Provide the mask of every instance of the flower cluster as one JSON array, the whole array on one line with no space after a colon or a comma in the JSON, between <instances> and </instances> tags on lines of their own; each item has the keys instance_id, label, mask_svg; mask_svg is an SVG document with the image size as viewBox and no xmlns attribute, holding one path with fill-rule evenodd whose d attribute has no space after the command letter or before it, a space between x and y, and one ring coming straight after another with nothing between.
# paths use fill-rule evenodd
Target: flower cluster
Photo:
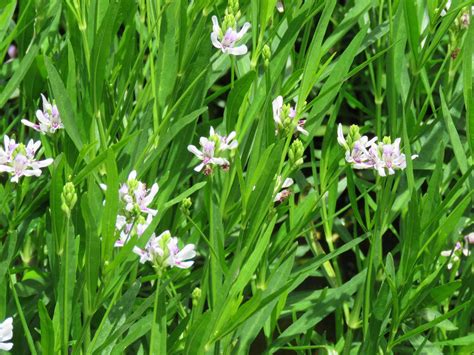
<instances>
[{"instance_id":1,"label":"flower cluster","mask_svg":"<svg viewBox=\"0 0 474 355\"><path fill-rule=\"evenodd\" d=\"M7 351L11 350L13 346L13 342L6 342L12 339L13 335L13 321L12 317L10 317L6 319L1 323L0 324L0 350Z\"/></svg>"},{"instance_id":2,"label":"flower cluster","mask_svg":"<svg viewBox=\"0 0 474 355\"><path fill-rule=\"evenodd\" d=\"M36 160L35 156L38 150L41 146L41 142L30 140L26 146L21 143L16 143L15 140L5 135L4 138L4 148L0 147L0 172L7 172L12 176L11 181L17 183L22 176L40 176L42 172L41 169L48 166L53 163L53 159Z\"/></svg>"},{"instance_id":3,"label":"flower cluster","mask_svg":"<svg viewBox=\"0 0 474 355\"><path fill-rule=\"evenodd\" d=\"M243 55L247 53L248 49L246 45L244 44L237 46L235 45L246 33L250 27L250 23L246 22L238 32L235 26L229 26L225 32L220 28L218 20L216 16L212 16L213 30L211 34L211 41L214 47L220 49L224 53L228 53L232 55ZM226 28L226 21L223 21L223 28Z\"/></svg>"},{"instance_id":4,"label":"flower cluster","mask_svg":"<svg viewBox=\"0 0 474 355\"><path fill-rule=\"evenodd\" d=\"M211 174L213 170L211 166L219 166L224 170L228 170L230 164L228 160L222 156L226 151L230 151L236 149L239 143L234 139L236 136L236 132L232 131L228 136L220 136L211 126L209 137L201 137L199 141L201 147L201 151L195 145L188 145L187 149L197 157L202 162L194 168L195 172L201 172L204 168L204 174L207 175Z\"/></svg>"},{"instance_id":5,"label":"flower cluster","mask_svg":"<svg viewBox=\"0 0 474 355\"><path fill-rule=\"evenodd\" d=\"M359 132L359 127L355 125L350 126L350 131L347 137L344 137L341 123L338 127L337 137L338 143L346 149L345 159L349 163L356 169L374 169L380 176L393 175L396 170L402 170L406 168L406 159L405 154L401 153L400 148L400 138L398 138L392 143L390 137L385 137L382 142L377 142L377 136L369 140L367 136L361 136ZM412 155L410 159L415 159L418 155Z\"/></svg>"},{"instance_id":6,"label":"flower cluster","mask_svg":"<svg viewBox=\"0 0 474 355\"><path fill-rule=\"evenodd\" d=\"M273 117L275 122L276 128L276 134L282 131L286 133L300 133L306 135L309 133L303 128L307 120L297 120L296 110L288 104L284 105L282 96L278 96L272 103L273 111Z\"/></svg>"},{"instance_id":7,"label":"flower cluster","mask_svg":"<svg viewBox=\"0 0 474 355\"><path fill-rule=\"evenodd\" d=\"M180 249L178 246L178 240L176 237L172 237L170 232L167 230L158 236L152 234L144 249L135 246L133 250L140 258L140 263L151 262L154 268L159 272L163 271L167 267L177 267L183 269L191 267L195 261L189 260L196 256L195 248L194 244L189 244Z\"/></svg>"},{"instance_id":8,"label":"flower cluster","mask_svg":"<svg viewBox=\"0 0 474 355\"><path fill-rule=\"evenodd\" d=\"M33 123L25 119L22 119L21 122L25 125L30 127L39 132L43 134L53 134L59 129L63 129L64 127L62 122L60 116L57 106L53 103L52 105L43 94L41 94L43 105L43 110L36 110L36 116L39 122L40 123Z\"/></svg>"},{"instance_id":9,"label":"flower cluster","mask_svg":"<svg viewBox=\"0 0 474 355\"><path fill-rule=\"evenodd\" d=\"M153 184L151 188L147 189L146 185L142 182L137 180L137 173L134 169L129 175L127 181L120 186L119 191L119 199L121 203L121 207L116 220L116 228L120 233L119 239L115 243L115 247L122 247L134 235L141 236L152 221L153 216L157 215L157 211L148 207L152 202L157 193L159 188L157 183ZM101 184L103 190L107 189L107 185Z\"/></svg>"}]
</instances>

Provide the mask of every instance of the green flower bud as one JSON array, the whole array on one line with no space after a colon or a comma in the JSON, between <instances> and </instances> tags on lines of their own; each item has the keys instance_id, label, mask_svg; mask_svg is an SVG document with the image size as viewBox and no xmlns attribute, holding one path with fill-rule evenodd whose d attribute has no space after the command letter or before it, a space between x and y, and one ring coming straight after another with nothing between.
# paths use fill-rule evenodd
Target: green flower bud
<instances>
[{"instance_id":1,"label":"green flower bud","mask_svg":"<svg viewBox=\"0 0 474 355\"><path fill-rule=\"evenodd\" d=\"M288 154L289 162L291 170L296 169L303 164L304 147L302 142L298 139L294 140L290 147Z\"/></svg>"},{"instance_id":2,"label":"green flower bud","mask_svg":"<svg viewBox=\"0 0 474 355\"><path fill-rule=\"evenodd\" d=\"M192 295L192 304L195 308L197 306L201 297L202 293L201 289L197 287L193 290Z\"/></svg>"},{"instance_id":3,"label":"green flower bud","mask_svg":"<svg viewBox=\"0 0 474 355\"><path fill-rule=\"evenodd\" d=\"M61 195L61 202L62 200L61 208L65 214L69 217L73 208L77 201L77 196L74 185L72 182L68 182L63 186L63 191Z\"/></svg>"},{"instance_id":4,"label":"green flower bud","mask_svg":"<svg viewBox=\"0 0 474 355\"><path fill-rule=\"evenodd\" d=\"M385 136L383 139L383 143L386 144L391 144L391 138L389 136Z\"/></svg>"},{"instance_id":5,"label":"green flower bud","mask_svg":"<svg viewBox=\"0 0 474 355\"><path fill-rule=\"evenodd\" d=\"M235 28L236 26L236 20L234 15L232 14L226 14L224 17L223 24L221 29L223 33L222 32L222 37L223 37L226 31L230 28Z\"/></svg>"},{"instance_id":6,"label":"green flower bud","mask_svg":"<svg viewBox=\"0 0 474 355\"><path fill-rule=\"evenodd\" d=\"M236 15L239 11L239 1L237 0L229 0L228 2L228 6L226 10L227 11L232 14Z\"/></svg>"},{"instance_id":7,"label":"green flower bud","mask_svg":"<svg viewBox=\"0 0 474 355\"><path fill-rule=\"evenodd\" d=\"M262 56L264 61L264 65L266 69L269 65L269 64L271 57L271 50L269 46L265 44L262 50Z\"/></svg>"},{"instance_id":8,"label":"green flower bud","mask_svg":"<svg viewBox=\"0 0 474 355\"><path fill-rule=\"evenodd\" d=\"M360 130L359 126L355 125L351 125L349 129L349 133L347 137L347 142L348 146L352 149L355 142L361 138Z\"/></svg>"},{"instance_id":9,"label":"green flower bud","mask_svg":"<svg viewBox=\"0 0 474 355\"><path fill-rule=\"evenodd\" d=\"M180 207L181 212L186 216L189 216L190 213L190 209L192 205L192 201L190 197L186 198L181 202Z\"/></svg>"}]
</instances>

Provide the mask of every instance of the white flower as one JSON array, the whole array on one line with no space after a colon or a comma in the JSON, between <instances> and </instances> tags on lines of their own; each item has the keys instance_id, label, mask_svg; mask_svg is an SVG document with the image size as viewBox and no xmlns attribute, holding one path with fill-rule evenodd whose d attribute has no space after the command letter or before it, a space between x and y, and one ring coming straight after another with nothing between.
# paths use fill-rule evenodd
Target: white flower
<instances>
[{"instance_id":1,"label":"white flower","mask_svg":"<svg viewBox=\"0 0 474 355\"><path fill-rule=\"evenodd\" d=\"M453 1L449 0L448 0L445 6L442 10L440 14L440 16L445 16L447 12L450 8L451 6L451 2Z\"/></svg>"},{"instance_id":2,"label":"white flower","mask_svg":"<svg viewBox=\"0 0 474 355\"><path fill-rule=\"evenodd\" d=\"M308 136L308 132L304 128L306 121L304 120L299 120L295 123L296 117L296 110L289 105L283 105L283 96L279 96L272 101L273 116L276 127L276 135L281 130L290 129L293 124L294 126L294 133L300 133Z\"/></svg>"},{"instance_id":3,"label":"white flower","mask_svg":"<svg viewBox=\"0 0 474 355\"><path fill-rule=\"evenodd\" d=\"M284 11L284 5L282 0L278 0L276 3L276 8L279 13L283 13Z\"/></svg>"},{"instance_id":4,"label":"white flower","mask_svg":"<svg viewBox=\"0 0 474 355\"><path fill-rule=\"evenodd\" d=\"M466 244L474 244L474 232L472 232L470 233L464 237Z\"/></svg>"},{"instance_id":5,"label":"white flower","mask_svg":"<svg viewBox=\"0 0 474 355\"><path fill-rule=\"evenodd\" d=\"M213 30L211 34L211 41L214 47L218 48L224 53L228 53L232 55L242 55L246 54L248 50L247 46L243 44L239 46L235 46L237 41L238 41L243 37L250 27L250 23L246 22L238 33L234 28L231 27L227 28L225 34L219 25L218 20L216 16L212 16Z\"/></svg>"},{"instance_id":6,"label":"white flower","mask_svg":"<svg viewBox=\"0 0 474 355\"><path fill-rule=\"evenodd\" d=\"M12 339L13 335L13 321L12 317L10 317L6 319L1 323L0 324L0 350L8 351L12 349L14 343L10 342L6 342Z\"/></svg>"},{"instance_id":7,"label":"white flower","mask_svg":"<svg viewBox=\"0 0 474 355\"><path fill-rule=\"evenodd\" d=\"M48 166L53 163L54 160L50 158L48 159L38 161L35 157L37 150L41 147L41 142L30 140L27 145L14 143L16 142L5 135L4 140L4 149L0 148L0 172L7 172L12 176L11 181L17 183L22 176L40 176L42 172L41 169Z\"/></svg>"},{"instance_id":8,"label":"white flower","mask_svg":"<svg viewBox=\"0 0 474 355\"><path fill-rule=\"evenodd\" d=\"M167 230L162 233L158 237L154 234L151 236L144 249L134 247L133 252L140 256L140 263L144 263L148 261L152 263L154 267L160 269L168 267L176 267L184 269L193 266L194 261L190 260L196 256L195 247L193 244L189 244L180 249L178 246L178 239L175 237L171 237L171 233Z\"/></svg>"},{"instance_id":9,"label":"white flower","mask_svg":"<svg viewBox=\"0 0 474 355\"><path fill-rule=\"evenodd\" d=\"M25 119L22 119L21 122L25 125L30 127L44 134L53 134L59 129L63 129L64 127L60 117L60 115L56 105L49 102L43 94L41 94L42 99L43 103L43 110L36 110L36 116L39 122L38 124L29 121Z\"/></svg>"},{"instance_id":10,"label":"white flower","mask_svg":"<svg viewBox=\"0 0 474 355\"><path fill-rule=\"evenodd\" d=\"M275 195L274 200L274 202L282 202L287 198L288 198L291 193L288 189L288 188L294 184L294 183L293 179L287 177L283 183L281 182L282 178L283 177L279 176L277 178L277 182L275 186L275 192L280 191Z\"/></svg>"},{"instance_id":11,"label":"white flower","mask_svg":"<svg viewBox=\"0 0 474 355\"><path fill-rule=\"evenodd\" d=\"M457 242L452 250L445 250L441 252L441 256L446 257L451 257L451 258L447 266L448 270L449 270L453 267L453 263L456 263L460 261L460 256L465 255L463 256L467 256L470 255L470 251L468 250L467 245L463 248L461 244L462 243Z\"/></svg>"},{"instance_id":12,"label":"white flower","mask_svg":"<svg viewBox=\"0 0 474 355\"><path fill-rule=\"evenodd\" d=\"M195 248L194 244L189 244L184 246L183 249L179 249L178 244L178 240L176 237L172 237L168 243L168 247L170 255L167 260L167 264L172 267L176 267L184 269L191 267L194 263L194 261L190 260L196 256Z\"/></svg>"},{"instance_id":13,"label":"white flower","mask_svg":"<svg viewBox=\"0 0 474 355\"><path fill-rule=\"evenodd\" d=\"M212 171L212 166L214 165L222 167L226 171L230 164L228 160L220 155L227 150L233 150L237 148L238 142L234 139L236 135L235 131L231 132L228 136L222 136L215 132L214 128L210 127L210 134L209 138L201 137L199 141L201 147L200 151L195 145L188 145L187 149L197 157L202 162L193 169L197 172L204 170L204 174L209 175Z\"/></svg>"}]
</instances>

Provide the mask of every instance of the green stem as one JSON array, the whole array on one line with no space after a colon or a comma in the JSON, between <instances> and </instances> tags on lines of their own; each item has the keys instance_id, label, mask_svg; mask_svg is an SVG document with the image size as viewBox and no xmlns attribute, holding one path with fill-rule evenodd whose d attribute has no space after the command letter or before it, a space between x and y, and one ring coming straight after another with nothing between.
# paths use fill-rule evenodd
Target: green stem
<instances>
[{"instance_id":1,"label":"green stem","mask_svg":"<svg viewBox=\"0 0 474 355\"><path fill-rule=\"evenodd\" d=\"M218 245L214 231L214 219L213 196L213 179L210 175L207 186L207 193L209 213L208 212L209 220L209 230L210 236L209 238L210 244L217 254L210 254L210 293L209 291L211 309L215 309L217 302L218 289L220 282L219 278L221 274L219 270L219 250Z\"/></svg>"},{"instance_id":2,"label":"green stem","mask_svg":"<svg viewBox=\"0 0 474 355\"><path fill-rule=\"evenodd\" d=\"M13 281L15 276L10 274L9 278L10 286L20 319L25 335L28 345L30 351L32 355L36 355L37 354L32 337L30 332L23 312L21 306L17 293L14 286L14 282Z\"/></svg>"},{"instance_id":3,"label":"green stem","mask_svg":"<svg viewBox=\"0 0 474 355\"><path fill-rule=\"evenodd\" d=\"M165 292L163 292L162 298L159 297L161 280L159 277L156 281L156 288L154 301L153 322L151 331L150 348L149 354L166 354L167 349L166 338L167 340L166 327L166 309Z\"/></svg>"},{"instance_id":4,"label":"green stem","mask_svg":"<svg viewBox=\"0 0 474 355\"><path fill-rule=\"evenodd\" d=\"M70 220L68 216L65 228L66 228L64 235L64 245L62 257L63 257L63 275L64 279L63 288L62 317L63 325L61 330L62 334L62 346L61 346L63 354L68 354L68 334L69 336L68 327L68 304L69 282L68 276L69 262L69 222Z\"/></svg>"},{"instance_id":5,"label":"green stem","mask_svg":"<svg viewBox=\"0 0 474 355\"><path fill-rule=\"evenodd\" d=\"M230 56L231 62L231 89L233 89L234 85L235 67L234 69L235 65L235 60L234 56Z\"/></svg>"},{"instance_id":6,"label":"green stem","mask_svg":"<svg viewBox=\"0 0 474 355\"><path fill-rule=\"evenodd\" d=\"M369 256L367 261L368 265L366 280L365 285L364 299L363 314L363 326L364 340L368 335L369 320L370 310L372 289L373 279L373 246L371 242L369 253Z\"/></svg>"}]
</instances>

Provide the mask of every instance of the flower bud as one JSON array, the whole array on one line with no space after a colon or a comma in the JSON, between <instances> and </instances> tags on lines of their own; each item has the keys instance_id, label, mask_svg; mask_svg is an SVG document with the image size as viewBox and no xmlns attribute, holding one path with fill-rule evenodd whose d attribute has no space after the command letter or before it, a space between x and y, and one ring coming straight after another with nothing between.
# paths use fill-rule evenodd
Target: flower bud
<instances>
[{"instance_id":1,"label":"flower bud","mask_svg":"<svg viewBox=\"0 0 474 355\"><path fill-rule=\"evenodd\" d=\"M227 10L225 11L229 11L229 13L236 15L238 14L236 13L240 13L239 8L239 1L237 0L229 0ZM240 14L239 15L240 17Z\"/></svg>"},{"instance_id":2,"label":"flower bud","mask_svg":"<svg viewBox=\"0 0 474 355\"><path fill-rule=\"evenodd\" d=\"M269 65L269 64L271 57L271 50L269 46L265 44L262 51L263 61L264 59L264 65L266 69Z\"/></svg>"},{"instance_id":3,"label":"flower bud","mask_svg":"<svg viewBox=\"0 0 474 355\"><path fill-rule=\"evenodd\" d=\"M192 304L195 308L197 306L201 297L202 293L201 289L197 287L193 290L192 295Z\"/></svg>"},{"instance_id":4,"label":"flower bud","mask_svg":"<svg viewBox=\"0 0 474 355\"><path fill-rule=\"evenodd\" d=\"M186 198L181 202L180 207L181 212L186 216L189 216L190 214L190 208L192 205L192 201L190 197Z\"/></svg>"},{"instance_id":5,"label":"flower bud","mask_svg":"<svg viewBox=\"0 0 474 355\"><path fill-rule=\"evenodd\" d=\"M61 195L61 202L62 200L61 208L65 214L69 217L73 208L77 201L77 196L74 185L72 182L68 182L63 186L63 191Z\"/></svg>"},{"instance_id":6,"label":"flower bud","mask_svg":"<svg viewBox=\"0 0 474 355\"><path fill-rule=\"evenodd\" d=\"M226 31L230 28L235 28L236 26L236 20L234 15L232 14L226 14L224 17L223 24L221 29L223 32L222 36L224 35Z\"/></svg>"},{"instance_id":7,"label":"flower bud","mask_svg":"<svg viewBox=\"0 0 474 355\"><path fill-rule=\"evenodd\" d=\"M355 142L359 140L361 137L360 130L359 126L355 125L351 125L349 129L349 133L346 138L347 138L347 143L351 150L353 147Z\"/></svg>"},{"instance_id":8,"label":"flower bud","mask_svg":"<svg viewBox=\"0 0 474 355\"><path fill-rule=\"evenodd\" d=\"M383 143L386 144L391 144L391 138L389 136L385 136L383 139Z\"/></svg>"},{"instance_id":9,"label":"flower bud","mask_svg":"<svg viewBox=\"0 0 474 355\"><path fill-rule=\"evenodd\" d=\"M302 166L303 162L304 147L302 143L299 139L295 139L292 143L288 152L289 163L291 169L297 169L301 164Z\"/></svg>"}]
</instances>

